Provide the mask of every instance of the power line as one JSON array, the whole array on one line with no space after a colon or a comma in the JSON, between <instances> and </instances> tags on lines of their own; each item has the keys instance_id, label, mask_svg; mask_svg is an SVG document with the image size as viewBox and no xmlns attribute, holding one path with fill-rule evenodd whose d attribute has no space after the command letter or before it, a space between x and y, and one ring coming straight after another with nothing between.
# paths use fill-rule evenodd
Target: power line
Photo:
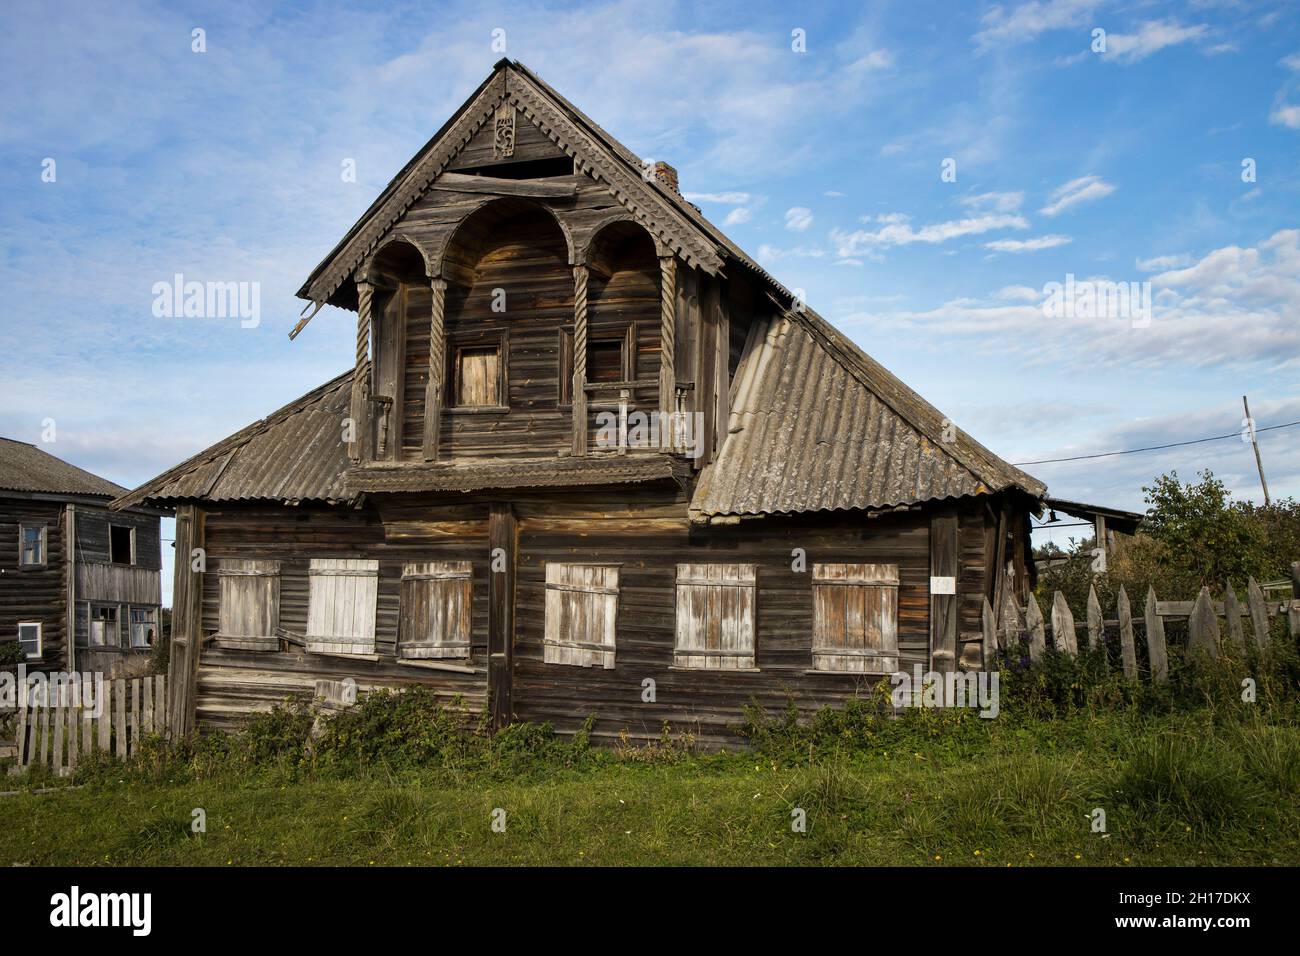
<instances>
[{"instance_id":1,"label":"power line","mask_svg":"<svg viewBox=\"0 0 1300 956\"><path fill-rule=\"evenodd\" d=\"M1149 451L1162 450L1233 438L1240 438L1242 432L1234 432L1229 434L1167 444L1110 452L1012 463L1017 466L1075 461L1130 454ZM1300 425L1300 421L1293 422L1264 427L1255 429L1256 433L1292 427Z\"/></svg>"}]
</instances>

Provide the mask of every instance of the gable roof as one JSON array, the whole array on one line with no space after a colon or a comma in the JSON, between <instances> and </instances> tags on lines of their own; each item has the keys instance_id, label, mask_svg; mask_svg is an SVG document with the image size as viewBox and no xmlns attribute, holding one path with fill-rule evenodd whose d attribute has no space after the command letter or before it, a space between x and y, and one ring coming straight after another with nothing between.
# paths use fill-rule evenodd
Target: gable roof
<instances>
[{"instance_id":1,"label":"gable roof","mask_svg":"<svg viewBox=\"0 0 1300 956\"><path fill-rule=\"evenodd\" d=\"M801 512L842 508L876 509L1015 488L1036 499L1046 494L1045 486L980 445L815 312L795 302L794 296L675 190L642 175L643 161L522 64L505 59L390 183L303 284L299 297L354 309L348 278L503 104L508 101L533 122L586 173L603 184L660 243L703 271L721 275L734 266L758 278L777 315L756 325L738 372L730 433L712 464L704 469L690 509L696 521L731 515ZM160 498L248 499L341 501L366 489L345 483L343 473L351 466L336 430L347 409L349 372L185 462L122 499L119 505ZM447 469L486 469L475 481L506 481L484 462L452 462L424 468L418 480L449 488L464 488L472 476L442 475ZM519 485L535 484L551 461L510 464L510 480ZM818 386L816 401L806 390Z\"/></svg>"},{"instance_id":2,"label":"gable roof","mask_svg":"<svg viewBox=\"0 0 1300 956\"><path fill-rule=\"evenodd\" d=\"M0 438L0 493L7 491L34 493L80 495L113 498L126 492L125 488L62 460L30 444L6 438Z\"/></svg>"}]
</instances>

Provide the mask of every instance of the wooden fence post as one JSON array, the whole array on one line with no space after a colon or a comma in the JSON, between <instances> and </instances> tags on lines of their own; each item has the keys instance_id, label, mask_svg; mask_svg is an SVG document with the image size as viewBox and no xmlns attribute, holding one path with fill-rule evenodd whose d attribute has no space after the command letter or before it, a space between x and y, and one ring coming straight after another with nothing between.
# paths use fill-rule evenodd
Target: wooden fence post
<instances>
[{"instance_id":1,"label":"wooden fence post","mask_svg":"<svg viewBox=\"0 0 1300 956\"><path fill-rule=\"evenodd\" d=\"M1230 582L1225 582L1224 601L1224 614L1226 622L1227 637L1235 651L1244 652L1245 646L1242 621L1242 612L1241 607Z\"/></svg>"},{"instance_id":2,"label":"wooden fence post","mask_svg":"<svg viewBox=\"0 0 1300 956\"><path fill-rule=\"evenodd\" d=\"M1054 592L1051 620L1054 644L1057 649L1071 656L1077 656L1077 640L1073 615L1064 597L1060 591Z\"/></svg>"},{"instance_id":3,"label":"wooden fence post","mask_svg":"<svg viewBox=\"0 0 1300 956\"><path fill-rule=\"evenodd\" d=\"M1040 660L1046 648L1044 622L1041 610L1034 594L1030 592L1027 599L1026 614L1026 627L1029 633L1030 643L1030 655L1031 661L1036 662Z\"/></svg>"},{"instance_id":4,"label":"wooden fence post","mask_svg":"<svg viewBox=\"0 0 1300 956\"><path fill-rule=\"evenodd\" d=\"M1208 588L1203 585L1193 606L1188 625L1189 633L1187 648L1189 657L1202 652L1208 654L1211 659L1219 658L1220 629Z\"/></svg>"},{"instance_id":5,"label":"wooden fence post","mask_svg":"<svg viewBox=\"0 0 1300 956\"><path fill-rule=\"evenodd\" d=\"M204 573L192 570L192 551L204 548L205 512L192 505L182 505L177 508L174 565L174 592L171 639L172 643L168 677L168 725L174 736L182 737L194 728L197 679L202 642L201 611Z\"/></svg>"},{"instance_id":6,"label":"wooden fence post","mask_svg":"<svg viewBox=\"0 0 1300 956\"><path fill-rule=\"evenodd\" d=\"M983 661L984 670L991 670L996 661L996 652L997 642L996 625L992 608L987 597L983 597L981 618Z\"/></svg>"},{"instance_id":7,"label":"wooden fence post","mask_svg":"<svg viewBox=\"0 0 1300 956\"><path fill-rule=\"evenodd\" d=\"M1257 649L1263 649L1268 645L1270 636L1269 629L1269 619L1265 597L1261 589L1252 575L1248 580L1247 600Z\"/></svg>"},{"instance_id":8,"label":"wooden fence post","mask_svg":"<svg viewBox=\"0 0 1300 956\"><path fill-rule=\"evenodd\" d=\"M1090 651L1096 651L1098 647L1102 646L1103 638L1103 619L1100 605L1094 586L1090 583L1087 605L1087 621L1088 647Z\"/></svg>"},{"instance_id":9,"label":"wooden fence post","mask_svg":"<svg viewBox=\"0 0 1300 956\"><path fill-rule=\"evenodd\" d=\"M1164 682L1168 680L1168 659L1163 622L1158 613L1156 594L1153 587L1149 586L1145 606L1145 626L1151 672L1154 682Z\"/></svg>"},{"instance_id":10,"label":"wooden fence post","mask_svg":"<svg viewBox=\"0 0 1300 956\"><path fill-rule=\"evenodd\" d=\"M1117 598L1117 606L1120 629L1121 656L1123 673L1127 679L1137 679L1137 667L1132 619L1131 604L1125 589L1121 584Z\"/></svg>"}]
</instances>

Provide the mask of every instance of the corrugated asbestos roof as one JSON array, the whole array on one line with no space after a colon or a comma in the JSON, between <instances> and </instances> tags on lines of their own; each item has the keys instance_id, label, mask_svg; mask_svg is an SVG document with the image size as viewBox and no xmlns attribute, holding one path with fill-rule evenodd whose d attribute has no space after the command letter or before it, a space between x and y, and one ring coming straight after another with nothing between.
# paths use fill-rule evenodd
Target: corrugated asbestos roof
<instances>
[{"instance_id":1,"label":"corrugated asbestos roof","mask_svg":"<svg viewBox=\"0 0 1300 956\"><path fill-rule=\"evenodd\" d=\"M689 510L696 521L727 515L749 515L847 509L886 509L925 501L994 492L1013 486L1037 496L1046 490L1040 483L996 458L959 430L951 428L951 442L943 442L943 420L937 411L862 352L837 357L817 336L829 328L818 316L787 313L754 326L738 372L728 437L716 460L703 471Z\"/></svg>"},{"instance_id":2,"label":"corrugated asbestos roof","mask_svg":"<svg viewBox=\"0 0 1300 956\"><path fill-rule=\"evenodd\" d=\"M343 472L350 464L340 425L348 415L352 374L351 370L191 458L114 502L114 508L132 507L150 501L201 499L211 501L261 500L340 502L348 497L343 487Z\"/></svg>"},{"instance_id":3,"label":"corrugated asbestos roof","mask_svg":"<svg viewBox=\"0 0 1300 956\"><path fill-rule=\"evenodd\" d=\"M38 493L87 495L114 498L127 490L120 486L66 462L30 444L0 437L0 491L5 490Z\"/></svg>"}]
</instances>

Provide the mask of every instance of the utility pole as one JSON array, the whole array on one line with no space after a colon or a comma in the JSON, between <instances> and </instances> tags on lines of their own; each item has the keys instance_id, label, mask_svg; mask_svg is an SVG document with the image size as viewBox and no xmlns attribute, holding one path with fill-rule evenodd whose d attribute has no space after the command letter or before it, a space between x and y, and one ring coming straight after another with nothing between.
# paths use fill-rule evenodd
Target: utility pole
<instances>
[{"instance_id":1,"label":"utility pole","mask_svg":"<svg viewBox=\"0 0 1300 956\"><path fill-rule=\"evenodd\" d=\"M1262 460L1257 438L1255 426L1249 410L1247 397L1243 395L1243 406L1246 418L1246 424L1249 429L1251 442L1253 446L1255 458L1263 492L1265 505L1269 506L1271 502L1262 464Z\"/></svg>"}]
</instances>

